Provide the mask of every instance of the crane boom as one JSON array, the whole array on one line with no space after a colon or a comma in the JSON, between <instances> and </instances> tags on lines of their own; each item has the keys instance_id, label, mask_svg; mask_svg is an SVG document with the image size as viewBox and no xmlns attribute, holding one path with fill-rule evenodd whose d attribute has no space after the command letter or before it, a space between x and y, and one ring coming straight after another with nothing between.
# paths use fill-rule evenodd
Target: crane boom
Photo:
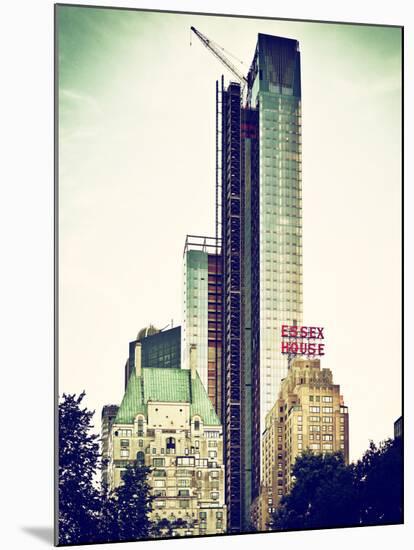
<instances>
[{"instance_id":1,"label":"crane boom","mask_svg":"<svg viewBox=\"0 0 414 550\"><path fill-rule=\"evenodd\" d=\"M199 31L195 27L191 26L191 29L205 46L234 74L241 83L243 87L247 84L247 80L245 76L240 72L236 68L224 55L220 50L220 47L216 43L209 39Z\"/></svg>"}]
</instances>

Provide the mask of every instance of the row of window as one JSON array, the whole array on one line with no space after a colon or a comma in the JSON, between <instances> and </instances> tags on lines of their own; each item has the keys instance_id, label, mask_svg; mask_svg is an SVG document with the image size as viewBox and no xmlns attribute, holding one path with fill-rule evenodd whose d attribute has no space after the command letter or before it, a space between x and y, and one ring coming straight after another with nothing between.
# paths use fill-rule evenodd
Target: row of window
<instances>
[{"instance_id":1,"label":"row of window","mask_svg":"<svg viewBox=\"0 0 414 550\"><path fill-rule=\"evenodd\" d=\"M314 401L318 402L320 401L320 397L322 397L322 402L330 403L334 401L333 400L332 396L321 396L317 395L317 396L310 395L309 398L309 399L312 403Z\"/></svg>"}]
</instances>

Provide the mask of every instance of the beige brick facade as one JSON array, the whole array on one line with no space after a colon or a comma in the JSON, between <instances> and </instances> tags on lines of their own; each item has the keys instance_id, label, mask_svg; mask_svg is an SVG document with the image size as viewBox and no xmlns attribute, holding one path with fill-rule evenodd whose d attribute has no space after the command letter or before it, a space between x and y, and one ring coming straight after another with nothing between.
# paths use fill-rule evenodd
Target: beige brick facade
<instances>
[{"instance_id":1,"label":"beige brick facade","mask_svg":"<svg viewBox=\"0 0 414 550\"><path fill-rule=\"evenodd\" d=\"M282 382L278 399L267 415L262 443L262 470L263 478L260 494L252 512L259 530L267 530L270 516L277 506L282 496L290 491L293 482L291 472L297 456L305 449L309 449L316 453L323 453L340 451L344 454L345 462L349 463L349 438L348 409L344 404L339 385L334 384L331 370L325 368L321 369L319 359L296 358L292 362L286 378Z\"/></svg>"}]
</instances>

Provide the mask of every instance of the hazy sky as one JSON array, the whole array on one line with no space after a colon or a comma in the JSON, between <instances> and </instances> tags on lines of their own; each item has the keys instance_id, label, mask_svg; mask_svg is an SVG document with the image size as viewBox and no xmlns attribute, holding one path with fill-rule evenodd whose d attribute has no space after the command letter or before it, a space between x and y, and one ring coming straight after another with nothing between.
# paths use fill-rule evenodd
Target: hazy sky
<instances>
[{"instance_id":1,"label":"hazy sky","mask_svg":"<svg viewBox=\"0 0 414 550\"><path fill-rule=\"evenodd\" d=\"M214 235L215 157L215 82L226 69L194 36L190 47L191 24L242 60L247 73L259 32L294 38L300 41L302 69L304 323L325 326L327 352L321 366L331 368L350 411L350 455L356 460L368 446L369 439L380 440L393 434L393 422L401 413L401 45L400 29L368 26L339 25L67 7L60 7L58 25L59 47L59 205L60 393L87 391L87 406L97 411L97 426L103 404L120 402L123 394L124 369L129 341L134 340L139 329L151 323L162 328L173 319L175 325L181 324L182 256L185 234Z\"/></svg>"}]
</instances>

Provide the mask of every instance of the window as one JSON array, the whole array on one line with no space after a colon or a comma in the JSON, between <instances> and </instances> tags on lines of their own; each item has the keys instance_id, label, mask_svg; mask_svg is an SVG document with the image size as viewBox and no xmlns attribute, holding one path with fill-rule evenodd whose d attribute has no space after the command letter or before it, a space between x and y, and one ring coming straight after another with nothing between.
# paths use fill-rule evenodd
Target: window
<instances>
[{"instance_id":1,"label":"window","mask_svg":"<svg viewBox=\"0 0 414 550\"><path fill-rule=\"evenodd\" d=\"M167 503L163 500L157 500L157 498L154 502L155 506L155 508L165 508L166 504Z\"/></svg>"},{"instance_id":2,"label":"window","mask_svg":"<svg viewBox=\"0 0 414 550\"><path fill-rule=\"evenodd\" d=\"M143 437L144 435L144 422L143 418L138 418L137 427L137 433L138 437Z\"/></svg>"},{"instance_id":3,"label":"window","mask_svg":"<svg viewBox=\"0 0 414 550\"><path fill-rule=\"evenodd\" d=\"M182 478L177 480L177 486L180 487L190 487L191 485L191 481L190 479Z\"/></svg>"},{"instance_id":4,"label":"window","mask_svg":"<svg viewBox=\"0 0 414 550\"><path fill-rule=\"evenodd\" d=\"M208 438L218 438L219 436L219 432L215 431L205 431L205 437Z\"/></svg>"},{"instance_id":5,"label":"window","mask_svg":"<svg viewBox=\"0 0 414 550\"><path fill-rule=\"evenodd\" d=\"M320 416L310 416L309 418L309 422L320 422Z\"/></svg>"},{"instance_id":6,"label":"window","mask_svg":"<svg viewBox=\"0 0 414 550\"><path fill-rule=\"evenodd\" d=\"M310 449L315 450L320 449L320 444L318 443L313 443L311 444L310 445Z\"/></svg>"},{"instance_id":7,"label":"window","mask_svg":"<svg viewBox=\"0 0 414 550\"><path fill-rule=\"evenodd\" d=\"M176 449L175 442L175 438L171 437L168 437L166 440L166 450L167 454L175 454L175 447Z\"/></svg>"},{"instance_id":8,"label":"window","mask_svg":"<svg viewBox=\"0 0 414 550\"><path fill-rule=\"evenodd\" d=\"M205 512L200 512L199 514L199 518L202 519L206 519L207 517L207 513Z\"/></svg>"},{"instance_id":9,"label":"window","mask_svg":"<svg viewBox=\"0 0 414 550\"><path fill-rule=\"evenodd\" d=\"M145 457L144 453L145 452L139 451L136 456L137 465L140 466L144 466L145 462Z\"/></svg>"},{"instance_id":10,"label":"window","mask_svg":"<svg viewBox=\"0 0 414 550\"><path fill-rule=\"evenodd\" d=\"M217 491L212 491L211 494L211 498L214 500L218 500L219 498L219 492Z\"/></svg>"},{"instance_id":11,"label":"window","mask_svg":"<svg viewBox=\"0 0 414 550\"><path fill-rule=\"evenodd\" d=\"M318 425L312 425L309 427L309 431L311 432L315 432L315 431L319 432L320 430L320 426Z\"/></svg>"},{"instance_id":12,"label":"window","mask_svg":"<svg viewBox=\"0 0 414 550\"><path fill-rule=\"evenodd\" d=\"M325 413L333 413L333 407L322 407L322 412Z\"/></svg>"},{"instance_id":13,"label":"window","mask_svg":"<svg viewBox=\"0 0 414 550\"><path fill-rule=\"evenodd\" d=\"M153 458L153 466L156 467L160 467L160 466L164 467L165 465L165 459L163 458Z\"/></svg>"},{"instance_id":14,"label":"window","mask_svg":"<svg viewBox=\"0 0 414 550\"><path fill-rule=\"evenodd\" d=\"M129 440L126 439L122 439L121 438L120 443L121 448L129 448Z\"/></svg>"},{"instance_id":15,"label":"window","mask_svg":"<svg viewBox=\"0 0 414 550\"><path fill-rule=\"evenodd\" d=\"M322 396L322 401L326 403L328 402L331 403L333 401L332 396Z\"/></svg>"},{"instance_id":16,"label":"window","mask_svg":"<svg viewBox=\"0 0 414 550\"><path fill-rule=\"evenodd\" d=\"M320 413L320 407L318 406L310 406L309 410L310 410L311 413Z\"/></svg>"},{"instance_id":17,"label":"window","mask_svg":"<svg viewBox=\"0 0 414 550\"><path fill-rule=\"evenodd\" d=\"M123 458L125 458L129 457L129 449L121 449L120 454L120 456Z\"/></svg>"},{"instance_id":18,"label":"window","mask_svg":"<svg viewBox=\"0 0 414 550\"><path fill-rule=\"evenodd\" d=\"M194 457L178 457L177 460L177 466L194 466Z\"/></svg>"},{"instance_id":19,"label":"window","mask_svg":"<svg viewBox=\"0 0 414 550\"><path fill-rule=\"evenodd\" d=\"M323 419L323 423L325 423L329 424L333 423L333 418L330 416L324 416Z\"/></svg>"},{"instance_id":20,"label":"window","mask_svg":"<svg viewBox=\"0 0 414 550\"><path fill-rule=\"evenodd\" d=\"M323 434L322 439L324 441L332 441L333 439L333 435L331 434Z\"/></svg>"},{"instance_id":21,"label":"window","mask_svg":"<svg viewBox=\"0 0 414 550\"><path fill-rule=\"evenodd\" d=\"M322 446L323 449L328 450L332 450L333 446L332 443L324 443Z\"/></svg>"},{"instance_id":22,"label":"window","mask_svg":"<svg viewBox=\"0 0 414 550\"><path fill-rule=\"evenodd\" d=\"M200 427L200 422L199 420L195 420L194 423L194 429L195 431L199 431Z\"/></svg>"}]
</instances>

